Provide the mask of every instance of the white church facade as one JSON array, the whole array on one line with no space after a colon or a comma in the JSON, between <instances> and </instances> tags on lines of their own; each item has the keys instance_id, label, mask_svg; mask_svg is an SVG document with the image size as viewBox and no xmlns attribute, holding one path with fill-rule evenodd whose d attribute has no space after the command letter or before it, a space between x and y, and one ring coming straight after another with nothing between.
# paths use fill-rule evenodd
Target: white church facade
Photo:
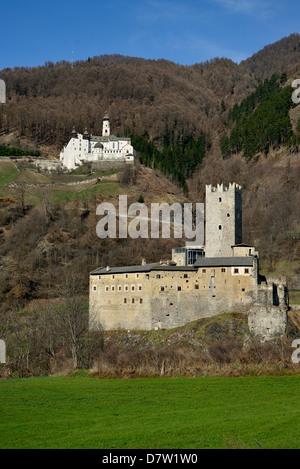
<instances>
[{"instance_id":1,"label":"white church facade","mask_svg":"<svg viewBox=\"0 0 300 469\"><path fill-rule=\"evenodd\" d=\"M113 162L118 161L126 163L134 163L136 156L136 152L131 144L131 139L127 137L117 137L110 133L110 122L108 114L105 114L103 121L103 125L102 136L89 135L87 130L87 128L83 134L77 133L73 128L72 136L69 142L64 147L60 154L60 160L63 166L69 170L73 170L77 167L87 162L94 162L109 161Z\"/></svg>"}]
</instances>

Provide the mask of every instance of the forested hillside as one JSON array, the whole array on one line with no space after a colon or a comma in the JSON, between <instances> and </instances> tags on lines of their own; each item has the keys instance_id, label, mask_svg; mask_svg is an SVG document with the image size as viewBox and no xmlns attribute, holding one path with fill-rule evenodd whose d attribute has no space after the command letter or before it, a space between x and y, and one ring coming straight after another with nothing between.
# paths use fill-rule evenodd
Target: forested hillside
<instances>
[{"instance_id":1,"label":"forested hillside","mask_svg":"<svg viewBox=\"0 0 300 469\"><path fill-rule=\"evenodd\" d=\"M0 76L7 84L8 101L5 107L0 107L0 132L17 131L18 135L32 138L39 144L57 145L58 149L67 141L74 125L79 132L86 127L91 134L101 134L103 114L108 110L113 132L122 135L142 135L147 131L150 138L162 146L166 129L177 138L182 132L188 137L198 137L203 134L208 135L212 129L221 129L223 125L222 110L233 105L255 90L257 81L232 61L224 59L216 59L209 63L188 67L181 66L164 60L153 61L115 56L89 58L86 62L76 62L73 69L69 63L48 64L42 67L32 68L18 68L0 71Z\"/></svg>"},{"instance_id":2,"label":"forested hillside","mask_svg":"<svg viewBox=\"0 0 300 469\"><path fill-rule=\"evenodd\" d=\"M300 61L300 35L295 33L276 42L265 47L246 60L241 62L241 67L246 71L250 72L261 79L270 78L273 73L281 74L296 63Z\"/></svg>"},{"instance_id":3,"label":"forested hillside","mask_svg":"<svg viewBox=\"0 0 300 469\"><path fill-rule=\"evenodd\" d=\"M91 134L101 134L103 114L107 111L110 116L113 134L131 136L141 163L166 177L177 185L190 200L203 202L205 184L235 181L244 187L244 241L255 243L260 251L263 268L274 271L287 262L291 274L299 270L299 192L300 170L298 150L300 112L291 99L291 82L300 75L300 35L292 35L264 49L240 65L222 57L192 66L181 66L165 60L147 60L116 55L94 57L74 64L74 69L68 62L48 63L41 67L7 69L0 71L0 76L7 84L7 104L0 107L0 144L11 154L16 152L15 147L26 154L58 157L60 148L68 139L74 125L81 132L86 126ZM45 213L51 212L54 226L56 209L43 194L37 201L34 193L12 194L12 200L23 198L23 210L27 200L28 206L45 204ZM5 215L3 238L7 244L12 232L6 227L16 223L23 225L24 220ZM83 230L82 217L72 219L63 212L68 228L75 219ZM43 221L40 242L50 229ZM136 194L136 200L147 191L144 182L141 186L141 194ZM109 256L109 244L101 254ZM127 263L128 259L120 256L118 262ZM71 265L74 260L73 255L66 262ZM167 194L160 187L162 199ZM13 243L8 245L8 253L12 250ZM66 253L72 244L68 240Z\"/></svg>"},{"instance_id":4,"label":"forested hillside","mask_svg":"<svg viewBox=\"0 0 300 469\"><path fill-rule=\"evenodd\" d=\"M282 145L290 145L297 142L297 138L293 139L292 123L290 119L289 112L295 105L291 98L293 91L292 86L284 86L286 79L286 74L280 79L277 75L273 75L270 80L267 79L259 85L256 91L242 101L240 105L236 105L229 111L227 124L231 131L229 136L223 135L220 140L220 145L223 157L228 157L234 153L237 154L241 152L245 157L250 159L262 152L267 156L271 149L278 148Z\"/></svg>"}]
</instances>

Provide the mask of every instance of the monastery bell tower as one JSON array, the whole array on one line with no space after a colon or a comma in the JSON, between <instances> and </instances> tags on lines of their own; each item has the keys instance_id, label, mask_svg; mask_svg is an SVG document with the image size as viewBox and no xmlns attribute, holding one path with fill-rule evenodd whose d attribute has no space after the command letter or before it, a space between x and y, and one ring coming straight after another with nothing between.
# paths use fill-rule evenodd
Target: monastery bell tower
<instances>
[{"instance_id":1,"label":"monastery bell tower","mask_svg":"<svg viewBox=\"0 0 300 469\"><path fill-rule=\"evenodd\" d=\"M106 113L103 119L103 130L102 135L103 137L108 136L110 136L110 126L109 117L107 113Z\"/></svg>"}]
</instances>

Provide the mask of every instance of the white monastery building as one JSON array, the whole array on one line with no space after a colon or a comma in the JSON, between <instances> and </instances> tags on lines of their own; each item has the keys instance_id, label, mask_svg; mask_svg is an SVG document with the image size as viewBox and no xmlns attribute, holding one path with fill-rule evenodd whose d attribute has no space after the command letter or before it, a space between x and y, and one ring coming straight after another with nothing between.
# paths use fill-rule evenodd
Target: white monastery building
<instances>
[{"instance_id":1,"label":"white monastery building","mask_svg":"<svg viewBox=\"0 0 300 469\"><path fill-rule=\"evenodd\" d=\"M102 136L97 136L89 135L86 128L84 134L76 133L75 129L73 129L71 139L64 147L60 154L60 161L65 168L72 170L86 162L117 161L122 161L126 163L131 163L135 162L136 152L131 144L131 139L126 137L117 137L110 133L110 123L108 114L106 113L103 119L103 125Z\"/></svg>"}]
</instances>

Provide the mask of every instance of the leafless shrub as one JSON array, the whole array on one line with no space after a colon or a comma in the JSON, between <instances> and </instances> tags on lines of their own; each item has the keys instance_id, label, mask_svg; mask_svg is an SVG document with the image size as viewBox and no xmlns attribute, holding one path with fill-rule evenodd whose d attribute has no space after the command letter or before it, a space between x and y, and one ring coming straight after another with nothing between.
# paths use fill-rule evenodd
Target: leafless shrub
<instances>
[{"instance_id":1,"label":"leafless shrub","mask_svg":"<svg viewBox=\"0 0 300 469\"><path fill-rule=\"evenodd\" d=\"M218 341L211 344L208 348L209 354L212 359L221 366L231 363L235 363L239 361L241 356L242 349L242 345L239 341L235 340L227 340L225 341Z\"/></svg>"}]
</instances>

